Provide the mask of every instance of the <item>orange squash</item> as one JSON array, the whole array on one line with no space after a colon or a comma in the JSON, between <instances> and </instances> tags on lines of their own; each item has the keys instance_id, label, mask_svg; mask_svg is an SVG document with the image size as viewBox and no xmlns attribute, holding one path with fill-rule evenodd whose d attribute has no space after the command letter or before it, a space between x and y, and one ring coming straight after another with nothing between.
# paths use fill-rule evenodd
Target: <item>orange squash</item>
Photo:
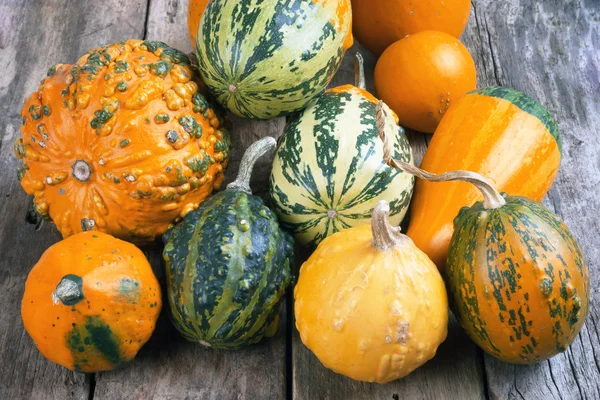
<instances>
[{"instance_id":1,"label":"orange squash","mask_svg":"<svg viewBox=\"0 0 600 400\"><path fill-rule=\"evenodd\" d=\"M447 33L457 38L461 35L467 23L470 14L471 4L470 0L352 0L353 18L353 32L359 42L379 56L389 45L409 35L427 30L434 30Z\"/></svg>"},{"instance_id":2,"label":"orange squash","mask_svg":"<svg viewBox=\"0 0 600 400\"><path fill-rule=\"evenodd\" d=\"M21 311L24 325L42 354L50 360L72 370L83 372L95 372L113 369L134 358L138 351L152 335L162 306L160 287L144 254L133 245L101 232L84 232L70 237L54 245L47 250L30 272L26 282Z\"/></svg>"},{"instance_id":3,"label":"orange squash","mask_svg":"<svg viewBox=\"0 0 600 400\"><path fill-rule=\"evenodd\" d=\"M561 158L561 141L557 126L548 111L532 99L515 90L499 87L490 87L473 91L452 104L435 132L422 161L421 169L437 174L454 170L467 170L479 173L492 181L498 190L516 196L524 196L540 202L551 186L558 171ZM411 219L407 235L442 269L445 265L448 248L453 231L453 221L463 206L470 206L483 198L475 187L465 182L452 182L434 183L418 180L412 200Z\"/></svg>"},{"instance_id":4,"label":"orange squash","mask_svg":"<svg viewBox=\"0 0 600 400\"><path fill-rule=\"evenodd\" d=\"M301 267L298 281L294 291L296 325L302 341L326 367L356 380L383 383L404 377L433 357L440 343L445 340L447 333L448 311L447 296L443 280L435 265L408 237L400 233L399 228L392 227L388 221L389 203L382 201L374 208L371 225L363 225L340 231L324 239L313 254Z\"/></svg>"},{"instance_id":5,"label":"orange squash","mask_svg":"<svg viewBox=\"0 0 600 400\"><path fill-rule=\"evenodd\" d=\"M442 32L424 31L407 37L396 42L386 49L377 62L374 75L375 87L379 96L398 116L400 125L426 133L433 133L451 103L476 87L476 71L474 61L465 46L452 36Z\"/></svg>"},{"instance_id":6,"label":"orange squash","mask_svg":"<svg viewBox=\"0 0 600 400\"><path fill-rule=\"evenodd\" d=\"M230 146L229 132L222 127L222 121L199 91L199 80L184 54L159 42L131 40L92 50L73 65L59 64L51 69L36 91L28 97L22 111L21 137L15 142L15 154L25 162L18 175L25 192L33 195L36 210L43 216L51 218L64 237L86 230L99 230L136 243L145 243L164 233L171 224L199 205L223 180L223 170L227 164Z\"/></svg>"},{"instance_id":7,"label":"orange squash","mask_svg":"<svg viewBox=\"0 0 600 400\"><path fill-rule=\"evenodd\" d=\"M196 48L196 41L197 33L202 15L204 11L210 0L189 0L188 7L187 21L188 25L188 30L190 37L191 42L194 49Z\"/></svg>"}]
</instances>

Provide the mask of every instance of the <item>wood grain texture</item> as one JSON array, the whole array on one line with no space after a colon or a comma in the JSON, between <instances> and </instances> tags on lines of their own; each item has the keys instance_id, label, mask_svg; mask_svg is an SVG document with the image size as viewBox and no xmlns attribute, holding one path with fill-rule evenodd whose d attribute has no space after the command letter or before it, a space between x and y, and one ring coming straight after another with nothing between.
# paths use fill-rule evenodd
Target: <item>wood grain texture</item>
<instances>
[{"instance_id":1,"label":"wood grain texture","mask_svg":"<svg viewBox=\"0 0 600 400\"><path fill-rule=\"evenodd\" d=\"M11 148L19 133L19 113L25 96L35 89L48 68L58 62L73 62L89 48L130 38L156 38L189 53L192 49L187 34L187 0L24 1L0 0L0 110L0 303L4 307L0 317L0 399L175 398L214 399L281 399L287 396L302 399L562 399L600 399L600 292L599 286L600 254L596 232L600 231L600 195L596 189L600 183L600 8L599 0L474 0L470 22L462 38L476 61L479 86L498 84L513 87L536 98L555 115L565 144L560 174L543 203L565 220L581 243L590 267L591 287L590 314L580 335L564 354L534 366L515 366L502 363L476 349L452 319L448 337L435 358L406 378L386 385L357 383L325 369L311 352L302 345L290 314L286 324L284 312L277 336L240 352L211 351L185 341L169 323L167 307L163 310L156 333L132 363L125 368L91 377L72 373L44 359L22 327L20 305L26 274L46 248L60 239L58 232L48 222L37 226L24 223L29 203L15 176L18 163ZM263 135L280 136L285 120L261 122L232 118L233 151L227 174L227 182L235 176L244 148ZM348 51L344 64L331 85L353 83L353 53L358 50L365 56L368 89L373 91L372 74L376 58L358 44ZM255 193L265 197L271 159L265 156L256 167L252 183ZM418 164L430 138L416 132L407 132ZM159 279L163 277L160 249L145 251ZM290 338L292 351L287 377L293 380L286 393L286 334Z\"/></svg>"},{"instance_id":2,"label":"wood grain texture","mask_svg":"<svg viewBox=\"0 0 600 400\"><path fill-rule=\"evenodd\" d=\"M169 321L168 303L165 302L158 326L152 338L140 352L136 359L125 368L109 372L96 374L95 399L111 399L115 398L132 399L178 399L182 398L205 399L281 399L285 397L285 380L286 332L285 313L282 314L279 330L275 337L264 340L258 344L239 351L218 351L205 348L198 344L186 341L175 329ZM187 12L188 2L184 0L151 0L146 26L146 39L162 41L187 53L192 52L187 30ZM266 135L278 137L283 129L284 119L269 121L252 121L230 116L232 144L232 152L226 174L226 183L234 180L244 151L254 141ZM255 166L251 184L255 194L265 198L272 155L259 160ZM159 250L147 250L146 254L164 288L162 258Z\"/></svg>"},{"instance_id":3,"label":"wood grain texture","mask_svg":"<svg viewBox=\"0 0 600 400\"><path fill-rule=\"evenodd\" d=\"M484 398L483 376L480 368L481 360L475 346L459 328L456 321L452 318L447 339L440 347L435 358L405 378L384 385L357 382L326 369L310 351L302 343L295 327L292 335L293 392L294 398L306 400L313 399L443 399L447 398L466 399ZM376 61L375 56L359 44L355 44L347 53L342 65L332 82L332 86L354 83L354 54L358 51L363 55L365 62L367 89L374 94L373 73ZM419 165L425 151L427 136L417 132L407 132L416 161Z\"/></svg>"},{"instance_id":4,"label":"wood grain texture","mask_svg":"<svg viewBox=\"0 0 600 400\"><path fill-rule=\"evenodd\" d=\"M540 2L528 0L495 1L491 0L479 0L472 3L474 7L469 27L463 38L476 60L480 86L499 84L520 90L539 100L555 116L563 139L563 158L558 176L543 204L563 219L581 244L590 269L591 285L589 317L580 334L567 351L545 362L532 366L512 366L485 355L485 365L490 398L561 399L600 398L600 299L598 275L600 271L600 249L595 234L600 228L600 197L596 189L600 181L600 82L600 2L593 0L555 0Z\"/></svg>"},{"instance_id":5,"label":"wood grain texture","mask_svg":"<svg viewBox=\"0 0 600 400\"><path fill-rule=\"evenodd\" d=\"M0 316L0 399L89 399L90 376L73 373L46 360L38 351L23 327L20 315L20 306L26 277L30 269L47 248L60 239L60 235L51 224L32 225L25 222L29 202L15 175L19 162L13 154L13 143L19 134L19 114L25 97L36 88L50 66L59 62L71 63L90 48L113 41L118 41L142 34L145 11L145 1L79 1L75 2L3 1L0 5L0 63L2 70L0 78L0 303L3 307Z\"/></svg>"}]
</instances>

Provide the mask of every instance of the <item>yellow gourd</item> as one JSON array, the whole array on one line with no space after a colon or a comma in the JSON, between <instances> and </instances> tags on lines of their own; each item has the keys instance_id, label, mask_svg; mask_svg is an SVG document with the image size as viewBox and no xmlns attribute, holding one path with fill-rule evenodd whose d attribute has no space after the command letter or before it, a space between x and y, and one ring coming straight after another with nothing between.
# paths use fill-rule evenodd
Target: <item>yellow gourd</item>
<instances>
[{"instance_id":1,"label":"yellow gourd","mask_svg":"<svg viewBox=\"0 0 600 400\"><path fill-rule=\"evenodd\" d=\"M447 335L448 307L446 292L442 278L433 262L406 236L388 222L389 204L382 200L373 211L371 226L365 225L344 230L325 239L310 258L303 264L294 293L296 325L302 341L326 367L356 380L383 383L404 377L433 357L440 343L444 341Z\"/></svg>"}]
</instances>

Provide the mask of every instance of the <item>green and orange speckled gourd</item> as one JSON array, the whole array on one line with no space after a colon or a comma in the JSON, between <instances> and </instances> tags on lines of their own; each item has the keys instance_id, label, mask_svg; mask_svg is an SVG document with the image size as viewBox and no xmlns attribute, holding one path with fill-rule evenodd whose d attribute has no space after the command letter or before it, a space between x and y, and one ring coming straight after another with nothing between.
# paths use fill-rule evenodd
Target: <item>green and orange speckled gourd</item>
<instances>
[{"instance_id":1,"label":"green and orange speckled gourd","mask_svg":"<svg viewBox=\"0 0 600 400\"><path fill-rule=\"evenodd\" d=\"M543 361L565 350L578 334L588 313L589 301L589 281L588 270L581 248L567 226L555 215L533 200L519 196L502 196L486 178L471 171L452 171L437 175L426 172L406 163L391 158L391 149L388 143L384 158L390 165L432 182L462 181L474 184L483 196L483 200L470 207L463 207L454 221L454 231L450 242L445 272L453 311L462 326L473 341L492 356L509 363L528 364ZM380 131L386 144L385 132Z\"/></svg>"},{"instance_id":2,"label":"green and orange speckled gourd","mask_svg":"<svg viewBox=\"0 0 600 400\"><path fill-rule=\"evenodd\" d=\"M137 243L146 243L163 234L171 224L199 205L223 180L223 170L227 165L230 149L229 131L224 128L222 119L209 104L199 90L201 84L186 55L160 42L129 40L91 50L73 65L59 64L50 69L38 88L25 102L22 112L22 137L15 142L15 154L25 162L18 175L25 192L34 196L35 210L44 217L50 218L64 237L83 231L98 230Z\"/></svg>"},{"instance_id":3,"label":"green and orange speckled gourd","mask_svg":"<svg viewBox=\"0 0 600 400\"><path fill-rule=\"evenodd\" d=\"M258 342L265 336L271 336L276 332L281 299L292 279L291 270L293 263L293 238L279 227L276 215L268 209L260 198L252 195L249 186L251 172L255 162L261 155L275 147L275 139L266 136L248 148L241 162L238 178L223 191L212 196L187 216L164 236L165 246L163 255L166 263L167 290L174 326L189 340L210 347L221 349L235 349Z\"/></svg>"}]
</instances>

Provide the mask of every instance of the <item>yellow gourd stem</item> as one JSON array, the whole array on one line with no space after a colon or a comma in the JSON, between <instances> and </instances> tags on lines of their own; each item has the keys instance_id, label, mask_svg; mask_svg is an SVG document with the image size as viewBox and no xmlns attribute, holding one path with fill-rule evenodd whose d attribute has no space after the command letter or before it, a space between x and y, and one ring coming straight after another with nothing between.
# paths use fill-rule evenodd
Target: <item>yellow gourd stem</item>
<instances>
[{"instance_id":1,"label":"yellow gourd stem","mask_svg":"<svg viewBox=\"0 0 600 400\"><path fill-rule=\"evenodd\" d=\"M373 238L373 244L379 251L383 252L388 250L401 244L403 240L407 240L405 235L402 234L399 227L393 227L388 220L388 215L390 210L389 203L383 199L377 205L372 212L371 226Z\"/></svg>"},{"instance_id":2,"label":"yellow gourd stem","mask_svg":"<svg viewBox=\"0 0 600 400\"><path fill-rule=\"evenodd\" d=\"M366 90L366 83L364 71L364 60L361 54L358 51L355 55L354 73L355 75L355 86L361 89Z\"/></svg>"},{"instance_id":3,"label":"yellow gourd stem","mask_svg":"<svg viewBox=\"0 0 600 400\"><path fill-rule=\"evenodd\" d=\"M502 207L506 204L505 200L488 179L477 173L470 171L460 170L443 173L438 175L425 171L405 162L398 160L392 159L392 143L385 129L386 116L391 113L390 109L381 99L376 106L377 112L376 122L379 135L384 147L383 151L386 164L425 180L433 182L439 182L459 180L473 184L479 189L483 196L484 200L483 204L485 209L493 209Z\"/></svg>"}]
</instances>

